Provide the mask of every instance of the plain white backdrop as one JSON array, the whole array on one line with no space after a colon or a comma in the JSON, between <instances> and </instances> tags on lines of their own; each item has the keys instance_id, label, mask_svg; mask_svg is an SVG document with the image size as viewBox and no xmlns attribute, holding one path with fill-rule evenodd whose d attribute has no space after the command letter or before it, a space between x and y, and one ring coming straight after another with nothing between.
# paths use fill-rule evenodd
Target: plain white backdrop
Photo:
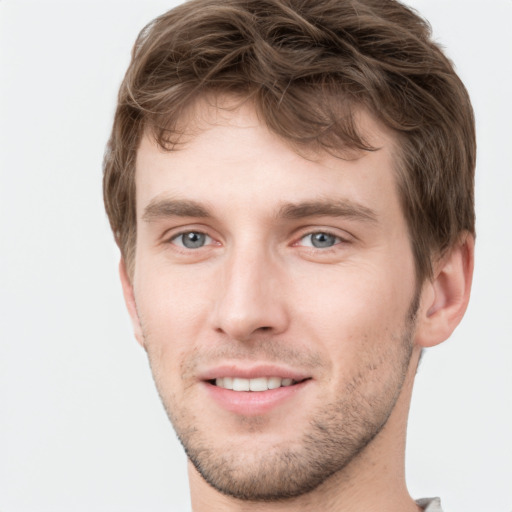
<instances>
[{"instance_id":1,"label":"plain white backdrop","mask_svg":"<svg viewBox=\"0 0 512 512\"><path fill-rule=\"evenodd\" d=\"M117 91L136 35L148 21L178 3L174 0L77 1L1 0L0 5L0 512L154 512L189 510L186 461L155 392L145 356L133 337L117 277L118 254L104 213L101 194L102 156L111 125ZM463 323L449 341L427 353L418 374L410 418L407 458L408 483L413 497L441 496L446 512L512 512L512 160L511 156L512 0L408 0L432 23L435 39L444 45L472 96L478 125L477 205L478 225L477 258L472 301Z\"/></svg>"}]
</instances>

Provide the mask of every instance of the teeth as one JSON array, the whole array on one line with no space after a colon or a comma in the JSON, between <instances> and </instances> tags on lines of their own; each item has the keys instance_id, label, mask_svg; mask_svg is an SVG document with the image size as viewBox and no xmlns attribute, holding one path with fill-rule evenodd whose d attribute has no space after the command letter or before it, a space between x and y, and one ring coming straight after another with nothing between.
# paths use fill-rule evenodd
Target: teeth
<instances>
[{"instance_id":1,"label":"teeth","mask_svg":"<svg viewBox=\"0 0 512 512\"><path fill-rule=\"evenodd\" d=\"M215 385L222 388L237 391L260 391L258 392L269 390L276 389L282 386L284 387L292 385L297 382L289 378L271 377L262 377L250 379L225 377L215 379Z\"/></svg>"},{"instance_id":2,"label":"teeth","mask_svg":"<svg viewBox=\"0 0 512 512\"><path fill-rule=\"evenodd\" d=\"M238 378L234 378L233 381L233 390L236 391L249 391L250 389L250 380L248 379Z\"/></svg>"},{"instance_id":3,"label":"teeth","mask_svg":"<svg viewBox=\"0 0 512 512\"><path fill-rule=\"evenodd\" d=\"M268 390L268 384L267 379L263 377L264 378L258 378L250 379L249 382L249 387L250 391L264 391Z\"/></svg>"},{"instance_id":4,"label":"teeth","mask_svg":"<svg viewBox=\"0 0 512 512\"><path fill-rule=\"evenodd\" d=\"M268 379L267 383L268 389L275 389L280 387L282 379L277 377L272 377Z\"/></svg>"}]
</instances>

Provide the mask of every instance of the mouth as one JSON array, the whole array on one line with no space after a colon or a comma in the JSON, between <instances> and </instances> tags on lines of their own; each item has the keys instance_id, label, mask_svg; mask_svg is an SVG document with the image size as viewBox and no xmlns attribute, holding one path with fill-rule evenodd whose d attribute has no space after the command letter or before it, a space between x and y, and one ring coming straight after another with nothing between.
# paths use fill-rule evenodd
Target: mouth
<instances>
[{"instance_id":1,"label":"mouth","mask_svg":"<svg viewBox=\"0 0 512 512\"><path fill-rule=\"evenodd\" d=\"M259 377L253 378L231 377L220 377L206 381L212 385L224 389L239 392L263 392L277 389L283 387L290 387L301 383L311 379L307 378L297 380L290 378L275 377Z\"/></svg>"},{"instance_id":2,"label":"mouth","mask_svg":"<svg viewBox=\"0 0 512 512\"><path fill-rule=\"evenodd\" d=\"M314 376L298 369L290 368L285 365L266 364L262 363L256 364L237 362L233 364L227 362L210 368L204 369L199 373L199 381L208 398L214 406L235 415L248 417L253 416L271 414L274 409L295 411L299 406L299 395L303 400L314 388Z\"/></svg>"}]
</instances>

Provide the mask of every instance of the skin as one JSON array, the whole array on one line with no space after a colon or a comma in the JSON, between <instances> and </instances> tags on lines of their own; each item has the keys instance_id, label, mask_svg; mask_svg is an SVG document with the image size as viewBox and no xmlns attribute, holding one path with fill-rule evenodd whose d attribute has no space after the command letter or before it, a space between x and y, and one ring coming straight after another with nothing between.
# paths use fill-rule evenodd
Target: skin
<instances>
[{"instance_id":1,"label":"skin","mask_svg":"<svg viewBox=\"0 0 512 512\"><path fill-rule=\"evenodd\" d=\"M287 510L400 511L419 510L406 490L403 466L407 415L420 349L444 341L462 318L469 296L473 257L473 240L468 236L436 263L435 279L420 285L416 282L413 257L394 177L394 138L368 115L361 112L357 123L378 150L341 159L325 154L299 154L265 128L249 105L226 110L202 103L197 107L180 150L166 153L147 135L138 150L136 177L137 201L137 243L134 275L129 277L121 261L121 280L137 338L146 350L160 397L191 461L189 471L193 511ZM308 379L282 401L264 409L228 409L210 393L212 386L204 380L228 372L290 372ZM195 248L185 247L183 233L194 233ZM315 235L324 245L315 248ZM262 365L271 365L272 370L261 370Z\"/></svg>"}]
</instances>

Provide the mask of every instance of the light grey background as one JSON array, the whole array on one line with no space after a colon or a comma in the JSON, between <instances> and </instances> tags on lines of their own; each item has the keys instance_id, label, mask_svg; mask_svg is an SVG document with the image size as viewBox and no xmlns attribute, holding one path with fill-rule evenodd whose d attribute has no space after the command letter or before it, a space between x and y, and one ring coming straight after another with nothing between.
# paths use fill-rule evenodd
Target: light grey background
<instances>
[{"instance_id":1,"label":"light grey background","mask_svg":"<svg viewBox=\"0 0 512 512\"><path fill-rule=\"evenodd\" d=\"M174 5L175 1L72 1L0 0L0 454L0 512L84 512L187 511L189 506L184 456L158 400L144 354L133 339L117 276L118 255L111 236L101 200L101 161L112 118L117 88L127 65L132 44L142 25ZM512 0L409 0L433 23L435 39L444 44L473 98L478 125L479 152L477 174L478 245L473 297L465 320L450 341L428 352L418 376L411 413L407 459L408 482L413 497L441 495L447 512L510 512L512 508L512 309L511 234L512 202L511 127Z\"/></svg>"}]
</instances>

